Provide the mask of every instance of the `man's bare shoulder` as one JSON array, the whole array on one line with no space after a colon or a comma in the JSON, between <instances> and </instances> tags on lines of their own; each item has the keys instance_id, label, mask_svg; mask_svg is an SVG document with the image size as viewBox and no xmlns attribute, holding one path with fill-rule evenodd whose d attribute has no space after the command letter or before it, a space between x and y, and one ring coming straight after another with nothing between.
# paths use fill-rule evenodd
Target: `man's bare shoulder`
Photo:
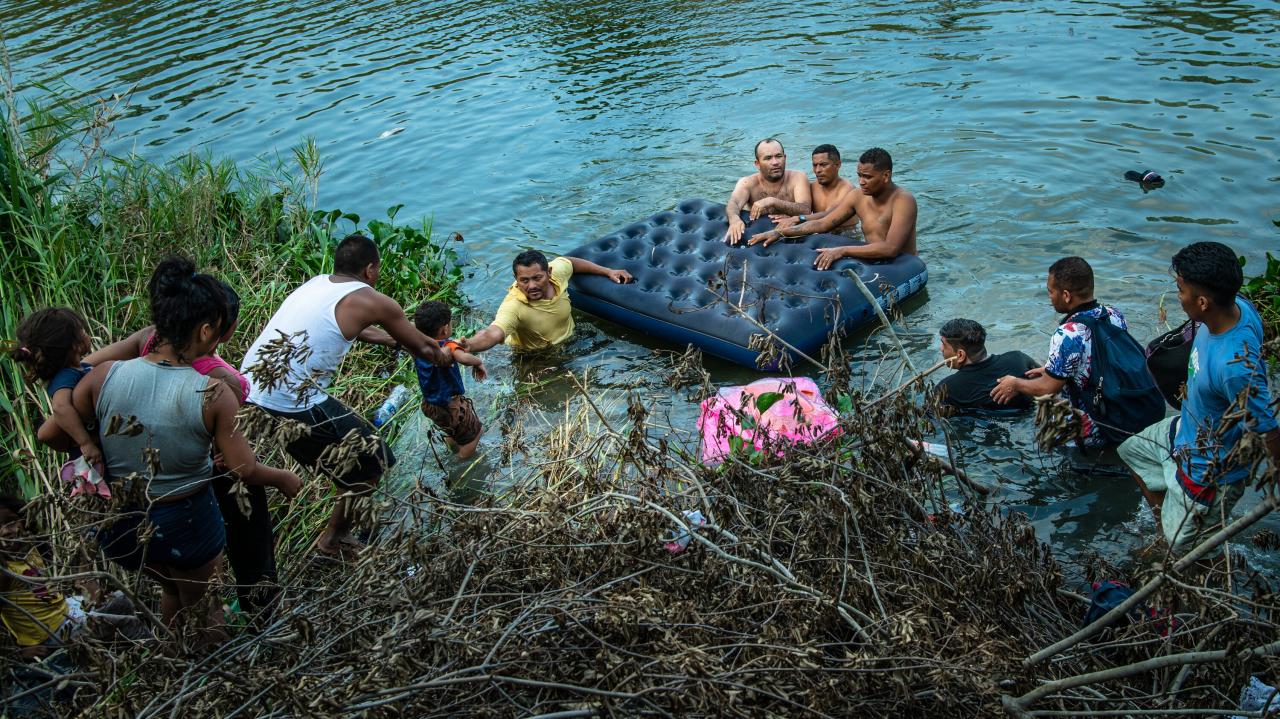
<instances>
[{"instance_id":1,"label":"man's bare shoulder","mask_svg":"<svg viewBox=\"0 0 1280 719\"><path fill-rule=\"evenodd\" d=\"M890 198L891 201L896 204L901 203L909 203L914 204L916 203L916 199L913 193L906 189L900 186L896 186Z\"/></svg>"},{"instance_id":2,"label":"man's bare shoulder","mask_svg":"<svg viewBox=\"0 0 1280 719\"><path fill-rule=\"evenodd\" d=\"M796 182L796 181L808 183L808 175L802 171L791 169L785 170L785 171L788 182Z\"/></svg>"}]
</instances>

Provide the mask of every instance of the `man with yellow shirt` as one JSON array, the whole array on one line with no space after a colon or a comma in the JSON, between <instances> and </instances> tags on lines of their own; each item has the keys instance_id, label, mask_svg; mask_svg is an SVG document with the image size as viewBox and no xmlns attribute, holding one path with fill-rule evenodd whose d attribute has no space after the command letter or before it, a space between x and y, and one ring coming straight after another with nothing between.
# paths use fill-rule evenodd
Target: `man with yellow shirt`
<instances>
[{"instance_id":1,"label":"man with yellow shirt","mask_svg":"<svg viewBox=\"0 0 1280 719\"><path fill-rule=\"evenodd\" d=\"M561 257L549 262L540 251L529 250L519 254L512 263L515 278L491 325L464 341L463 346L470 352L481 352L503 341L515 351L531 351L543 349L562 342L572 334L574 327L567 288L569 279L575 272L605 276L620 284L632 281L631 275L624 270L610 269L580 258Z\"/></svg>"}]
</instances>

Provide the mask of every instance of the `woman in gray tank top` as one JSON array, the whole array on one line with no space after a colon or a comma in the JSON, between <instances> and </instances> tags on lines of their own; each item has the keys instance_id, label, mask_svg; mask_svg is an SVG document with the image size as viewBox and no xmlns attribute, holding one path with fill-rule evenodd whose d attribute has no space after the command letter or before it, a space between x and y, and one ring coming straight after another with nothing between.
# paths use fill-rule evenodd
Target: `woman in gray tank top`
<instances>
[{"instance_id":1,"label":"woman in gray tank top","mask_svg":"<svg viewBox=\"0 0 1280 719\"><path fill-rule=\"evenodd\" d=\"M97 538L106 556L129 570L145 570L162 585L161 614L171 626L180 611L198 605L221 561L225 540L223 521L210 486L213 474L210 452L216 446L230 472L249 484L273 486L288 497L296 496L302 484L294 473L258 464L250 446L234 425L238 401L222 382L202 376L191 367L191 359L211 353L229 325L225 292L212 276L195 273L192 262L182 259L168 259L157 267L150 281L151 314L158 340L151 353L138 359L98 364L77 386L73 402L82 416L96 418L102 430L102 453L116 491L128 499L114 522L101 528ZM223 637L221 609L210 613L206 639L215 640ZM154 524L155 532L146 538L145 526Z\"/></svg>"}]
</instances>

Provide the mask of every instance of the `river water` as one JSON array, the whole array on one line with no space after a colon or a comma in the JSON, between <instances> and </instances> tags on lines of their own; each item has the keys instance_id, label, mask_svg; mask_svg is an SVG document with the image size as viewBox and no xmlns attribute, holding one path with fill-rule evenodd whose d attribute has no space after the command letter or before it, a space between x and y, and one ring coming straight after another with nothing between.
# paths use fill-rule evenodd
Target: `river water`
<instances>
[{"instance_id":1,"label":"river water","mask_svg":"<svg viewBox=\"0 0 1280 719\"><path fill-rule=\"evenodd\" d=\"M1078 253L1094 263L1100 299L1124 310L1139 341L1158 333L1161 295L1174 289L1166 267L1177 248L1202 238L1226 242L1259 267L1265 250L1279 248L1280 12L1274 2L826 2L533 0L523 2L135 1L0 0L0 23L18 87L60 78L87 95L128 97L110 149L159 159L195 149L248 161L314 136L325 160L319 205L377 217L391 204L406 203L398 218L431 218L437 232L462 232L474 275L465 286L481 316L493 311L507 284L510 258L520 246L561 252L690 197L724 198L737 177L751 172L752 146L760 137L777 136L788 146L790 167L808 170L809 149L829 141L853 158L870 145L886 147L895 157L895 181L917 194L921 253L931 270L927 301L911 304L902 338L919 366L936 360L936 327L952 316L970 316L987 325L992 350L1021 349L1042 359L1056 318L1043 293L1044 270L1057 257ZM1061 455L1036 452L1029 421L963 420L952 423L971 474L1000 486L992 501L1031 514L1041 535L1071 557L1090 549L1124 562L1153 530L1128 479L1072 470ZM663 387L667 367L644 337L583 316L581 335L559 359L514 369L520 378L549 378L533 395L547 409L573 391L557 369L592 370L605 396L635 385L677 426L691 429L697 408ZM511 395L513 370L501 349L494 352L494 382L475 390L489 420ZM852 341L858 375L868 385L889 346L877 335ZM1150 167L1168 179L1166 187L1147 193L1121 175ZM708 360L718 385L751 380L753 373ZM1181 321L1175 299L1169 296L1170 321ZM490 430L483 443L490 450L501 440Z\"/></svg>"}]
</instances>

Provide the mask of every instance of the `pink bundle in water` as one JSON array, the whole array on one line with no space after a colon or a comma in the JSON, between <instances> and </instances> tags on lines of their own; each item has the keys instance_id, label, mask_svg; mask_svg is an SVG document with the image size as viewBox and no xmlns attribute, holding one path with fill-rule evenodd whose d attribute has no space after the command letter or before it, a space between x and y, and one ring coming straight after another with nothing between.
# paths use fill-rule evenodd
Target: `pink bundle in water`
<instances>
[{"instance_id":1,"label":"pink bundle in water","mask_svg":"<svg viewBox=\"0 0 1280 719\"><path fill-rule=\"evenodd\" d=\"M766 444L775 445L784 440L797 444L805 444L839 432L837 413L821 397L815 382L807 377L758 380L748 385L721 388L715 396L702 401L698 425L702 439L702 462L714 466L723 461L724 457L739 448L743 451L761 451Z\"/></svg>"}]
</instances>

